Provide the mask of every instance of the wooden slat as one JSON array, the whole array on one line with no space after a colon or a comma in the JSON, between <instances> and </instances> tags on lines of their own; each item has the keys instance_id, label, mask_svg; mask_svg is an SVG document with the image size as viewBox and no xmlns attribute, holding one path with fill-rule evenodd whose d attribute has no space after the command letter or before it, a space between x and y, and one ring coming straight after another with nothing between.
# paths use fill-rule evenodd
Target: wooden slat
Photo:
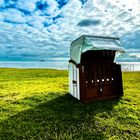
<instances>
[{"instance_id":1,"label":"wooden slat","mask_svg":"<svg viewBox=\"0 0 140 140\"><path fill-rule=\"evenodd\" d=\"M95 77L94 79L95 76L94 65L93 63L91 67L92 77L92 87L96 86L95 85Z\"/></svg>"},{"instance_id":2,"label":"wooden slat","mask_svg":"<svg viewBox=\"0 0 140 140\"><path fill-rule=\"evenodd\" d=\"M94 85L97 86L97 70L96 63L94 63L93 66L93 70L92 70L94 74Z\"/></svg>"}]
</instances>

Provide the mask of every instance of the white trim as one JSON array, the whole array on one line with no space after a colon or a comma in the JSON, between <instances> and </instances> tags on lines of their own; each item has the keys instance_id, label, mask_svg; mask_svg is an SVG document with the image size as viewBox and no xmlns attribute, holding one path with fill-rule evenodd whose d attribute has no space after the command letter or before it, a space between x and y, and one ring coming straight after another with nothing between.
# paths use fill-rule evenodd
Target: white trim
<instances>
[{"instance_id":1,"label":"white trim","mask_svg":"<svg viewBox=\"0 0 140 140\"><path fill-rule=\"evenodd\" d=\"M79 68L75 68L77 67L73 64L71 63L69 63L69 68L68 66L69 70L69 91L71 95L79 100L80 100L80 89L79 86L80 88L79 83ZM73 80L77 82L75 83L73 83Z\"/></svg>"}]
</instances>

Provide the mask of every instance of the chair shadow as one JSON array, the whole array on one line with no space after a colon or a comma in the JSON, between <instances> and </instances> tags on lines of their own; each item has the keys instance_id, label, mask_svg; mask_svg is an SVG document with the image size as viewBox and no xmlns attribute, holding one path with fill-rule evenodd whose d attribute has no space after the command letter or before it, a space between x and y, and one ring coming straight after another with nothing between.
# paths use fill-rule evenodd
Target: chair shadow
<instances>
[{"instance_id":1,"label":"chair shadow","mask_svg":"<svg viewBox=\"0 0 140 140\"><path fill-rule=\"evenodd\" d=\"M17 139L87 139L85 140L92 139L97 139L95 140L102 139L102 140L107 138L106 137L105 133L103 133L104 129L103 127L102 130L98 130L99 125L100 125L98 121L95 119L96 115L102 112L103 112L109 115L111 112L114 106L119 102L120 98L109 100L93 102L92 103L84 104L79 101L68 94L64 94L64 95L59 96L45 102L37 105L28 110L23 111L19 113L14 116L8 118L8 119L1 123L2 128L0 134L1 132L1 138L6 140ZM22 100L30 100L30 102L38 102L38 98L34 97L35 98L26 98ZM49 94L48 95L43 98L46 98L53 95ZM51 93L54 94L56 93Z\"/></svg>"}]
</instances>

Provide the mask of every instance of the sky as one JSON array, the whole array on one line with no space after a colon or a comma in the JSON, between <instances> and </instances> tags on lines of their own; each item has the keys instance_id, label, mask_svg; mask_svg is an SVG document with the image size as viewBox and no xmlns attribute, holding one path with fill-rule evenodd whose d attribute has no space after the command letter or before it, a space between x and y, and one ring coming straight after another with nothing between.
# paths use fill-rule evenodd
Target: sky
<instances>
[{"instance_id":1,"label":"sky","mask_svg":"<svg viewBox=\"0 0 140 140\"><path fill-rule=\"evenodd\" d=\"M83 34L92 35L112 36L116 37L120 37L120 41L126 52L124 54L118 55L118 61L135 61L140 62L140 0L0 0L0 61L28 61L53 60L57 61L69 59L69 51L71 42L75 39Z\"/></svg>"}]
</instances>

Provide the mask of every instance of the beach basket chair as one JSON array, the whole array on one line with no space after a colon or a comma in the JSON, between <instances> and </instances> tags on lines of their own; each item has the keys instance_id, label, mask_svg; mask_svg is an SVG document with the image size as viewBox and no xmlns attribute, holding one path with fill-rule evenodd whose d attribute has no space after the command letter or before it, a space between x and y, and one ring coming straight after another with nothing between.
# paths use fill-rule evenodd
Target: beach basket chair
<instances>
[{"instance_id":1,"label":"beach basket chair","mask_svg":"<svg viewBox=\"0 0 140 140\"><path fill-rule=\"evenodd\" d=\"M114 63L115 55L118 52L124 52L124 50L121 46L120 43L119 38L112 37L96 36L82 35L82 36L72 42L70 48L69 72L69 91L72 96L83 102L87 102L97 100L109 99L112 98L122 96L123 94L122 78L121 65Z\"/></svg>"}]
</instances>

